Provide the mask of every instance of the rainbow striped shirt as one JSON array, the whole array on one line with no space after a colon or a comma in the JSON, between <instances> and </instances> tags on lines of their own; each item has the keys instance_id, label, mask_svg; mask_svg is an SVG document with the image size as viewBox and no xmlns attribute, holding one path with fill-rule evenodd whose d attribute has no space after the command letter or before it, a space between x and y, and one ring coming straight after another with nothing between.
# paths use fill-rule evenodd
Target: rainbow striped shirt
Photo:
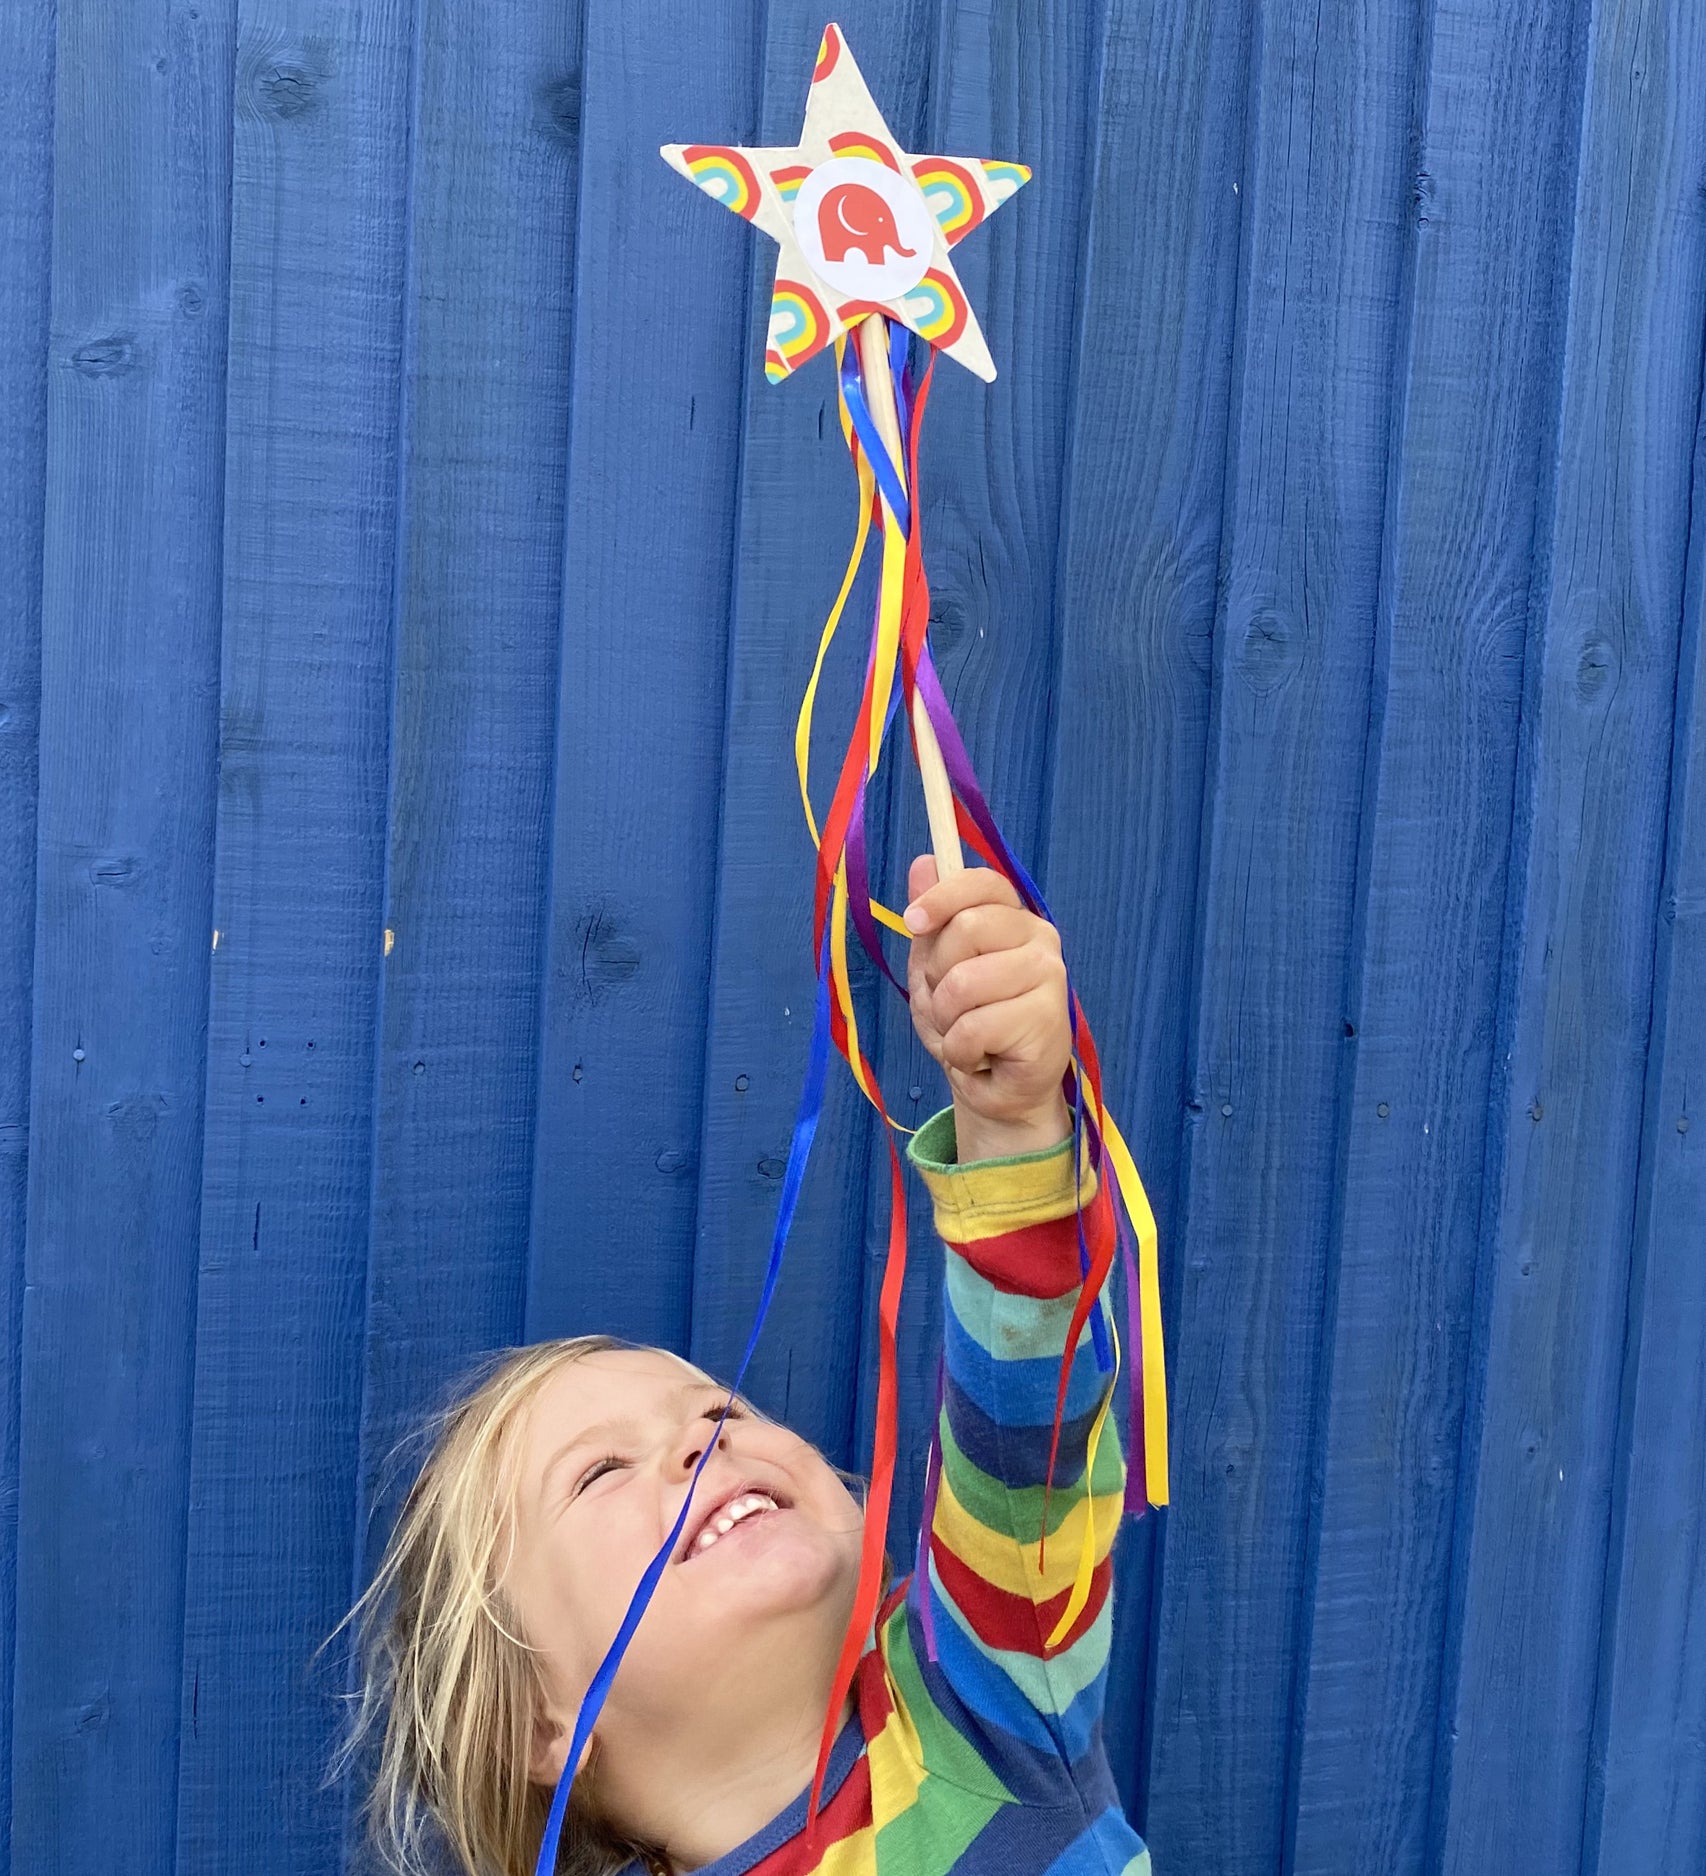
<instances>
[{"instance_id":1,"label":"rainbow striped shirt","mask_svg":"<svg viewBox=\"0 0 1706 1876\"><path fill-rule=\"evenodd\" d=\"M890 1593L855 1679L857 1712L835 1744L813 1851L804 1849L804 1795L747 1842L704 1868L705 1876L1150 1876L1148 1850L1124 1818L1100 1738L1111 1629L1111 1546L1121 1513L1125 1470L1112 1415L1103 1428L1092 1481L1084 1478L1089 1429L1104 1389L1087 1326L1075 1355L1048 1518L1046 1562L1039 1568L1044 1486L1060 1359L1080 1278L1070 1145L1011 1159L956 1165L952 1109L935 1116L916 1136L909 1155L932 1191L937 1228L947 1247L942 1469L930 1537L927 1585L916 1573ZM1088 1602L1058 1646L1047 1645L1069 1599L1092 1493L1097 1563ZM1106 1201L1086 1209L1086 1229L1112 1230ZM927 1646L922 1599L929 1594L935 1659Z\"/></svg>"}]
</instances>

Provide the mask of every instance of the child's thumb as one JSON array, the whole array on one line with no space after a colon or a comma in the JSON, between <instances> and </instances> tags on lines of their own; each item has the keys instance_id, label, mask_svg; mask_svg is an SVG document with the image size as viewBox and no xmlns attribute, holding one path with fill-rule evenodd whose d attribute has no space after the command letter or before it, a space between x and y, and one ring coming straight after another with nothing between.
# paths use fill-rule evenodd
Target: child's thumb
<instances>
[{"instance_id":1,"label":"child's thumb","mask_svg":"<svg viewBox=\"0 0 1706 1876\"><path fill-rule=\"evenodd\" d=\"M923 854L913 860L909 869L908 884L909 901L915 901L931 888L938 883L938 872L936 860L932 854Z\"/></svg>"}]
</instances>

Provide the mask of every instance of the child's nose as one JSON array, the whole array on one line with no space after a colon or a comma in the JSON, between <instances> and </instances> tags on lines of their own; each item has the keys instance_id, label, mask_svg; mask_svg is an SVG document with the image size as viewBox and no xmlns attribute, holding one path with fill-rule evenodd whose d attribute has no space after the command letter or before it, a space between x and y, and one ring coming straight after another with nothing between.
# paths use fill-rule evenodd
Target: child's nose
<instances>
[{"instance_id":1,"label":"child's nose","mask_svg":"<svg viewBox=\"0 0 1706 1876\"><path fill-rule=\"evenodd\" d=\"M697 1440L696 1445L690 1441L681 1456L680 1463L683 1473L689 1473L697 1466L705 1451L705 1443L703 1439L703 1429L697 1429L693 1437ZM717 1436L716 1445L718 1450L724 1451L728 1450L728 1436L725 1430Z\"/></svg>"}]
</instances>

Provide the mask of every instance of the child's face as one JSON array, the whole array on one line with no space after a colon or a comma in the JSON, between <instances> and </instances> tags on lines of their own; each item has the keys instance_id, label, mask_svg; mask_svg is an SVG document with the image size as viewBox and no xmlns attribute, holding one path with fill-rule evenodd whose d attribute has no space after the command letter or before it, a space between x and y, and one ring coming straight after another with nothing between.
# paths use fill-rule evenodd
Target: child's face
<instances>
[{"instance_id":1,"label":"child's face","mask_svg":"<svg viewBox=\"0 0 1706 1876\"><path fill-rule=\"evenodd\" d=\"M733 1721L746 1703L774 1703L801 1690L807 1702L823 1699L851 1607L861 1540L861 1510L826 1461L800 1437L738 1404L699 1480L683 1536L629 1649L598 1730L605 1738L723 1717ZM671 1530L726 1395L697 1370L664 1350L607 1350L566 1364L541 1386L520 1433L515 1553L505 1582L529 1641L543 1651L557 1725L566 1729L643 1572ZM730 1509L759 1499L723 1533ZM568 1744L566 1730L554 1741L557 1767Z\"/></svg>"}]
</instances>

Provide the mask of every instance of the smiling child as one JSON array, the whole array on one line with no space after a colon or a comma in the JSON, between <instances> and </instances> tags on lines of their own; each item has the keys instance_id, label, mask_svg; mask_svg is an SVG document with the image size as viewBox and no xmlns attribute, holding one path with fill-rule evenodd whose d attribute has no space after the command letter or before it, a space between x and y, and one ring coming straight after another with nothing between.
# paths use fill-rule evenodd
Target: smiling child
<instances>
[{"instance_id":1,"label":"smiling child","mask_svg":"<svg viewBox=\"0 0 1706 1876\"><path fill-rule=\"evenodd\" d=\"M673 1353L586 1336L507 1354L443 1420L358 1617L365 1671L351 1753L375 1768L368 1809L376 1848L398 1870L530 1876L579 1705L645 1568L671 1529L706 1444L715 1437L682 1538L618 1672L576 1779L557 1868L589 1876L639 1869L738 1876L1148 1876L1148 1852L1122 1816L1100 1737L1112 1613L1110 1551L1125 1477L1110 1418L1086 1478L1089 1432L1106 1388L1085 1327L1073 1362L1052 1495L1044 1497L1058 1371L1079 1282L1078 1198L1093 1244L1114 1226L1089 1168L1077 1183L1062 1081L1071 1053L1066 982L1056 934L992 870L940 881L927 857L911 873L909 989L915 1028L948 1075L954 1104L918 1132L909 1155L928 1185L947 1258L942 1469L928 1542L929 1572L895 1586L881 1607L841 1720L815 1833L805 1835L808 1787L858 1574L862 1509L839 1473L803 1439L738 1400L717 1435L727 1391ZM1069 1601L1093 1494L1098 1553L1088 1599L1058 1643L1052 1639Z\"/></svg>"}]
</instances>

